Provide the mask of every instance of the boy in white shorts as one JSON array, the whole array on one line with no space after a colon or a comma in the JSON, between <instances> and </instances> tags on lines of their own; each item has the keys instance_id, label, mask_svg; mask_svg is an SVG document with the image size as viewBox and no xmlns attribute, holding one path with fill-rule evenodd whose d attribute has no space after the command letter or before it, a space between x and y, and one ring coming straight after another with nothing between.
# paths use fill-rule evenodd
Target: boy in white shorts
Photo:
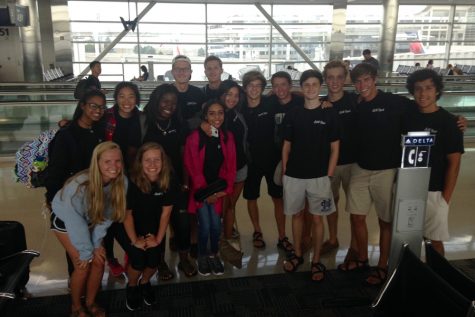
<instances>
[{"instance_id":1,"label":"boy in white shorts","mask_svg":"<svg viewBox=\"0 0 475 317\"><path fill-rule=\"evenodd\" d=\"M309 211L312 215L313 224L314 250L311 267L312 280L317 281L323 280L326 269L320 261L320 253L323 237L323 222L322 217L335 211L335 206L331 188L330 178L333 174L338 160L339 144L339 132L338 114L334 108L322 108L322 101L319 94L323 79L321 73L315 70L307 70L301 74L300 84L304 97L304 105L296 107L288 112L284 119L284 141L282 155L284 202L284 211L286 215L292 215L292 223L295 252L290 255L284 263L284 271L289 272L295 271L303 262L301 243L304 220L303 210L307 199L309 206Z\"/></svg>"},{"instance_id":2,"label":"boy in white shorts","mask_svg":"<svg viewBox=\"0 0 475 317\"><path fill-rule=\"evenodd\" d=\"M431 170L425 220L424 237L431 240L435 250L444 256L444 248L443 241L449 239L448 222L449 203L456 184L462 155L464 151L462 131L457 126L456 118L436 103L443 91L443 80L434 70L424 69L413 73L408 77L406 87L413 96L418 108L418 113L412 113L408 120L408 131L428 131L436 136L434 145L431 149L429 163Z\"/></svg>"}]
</instances>

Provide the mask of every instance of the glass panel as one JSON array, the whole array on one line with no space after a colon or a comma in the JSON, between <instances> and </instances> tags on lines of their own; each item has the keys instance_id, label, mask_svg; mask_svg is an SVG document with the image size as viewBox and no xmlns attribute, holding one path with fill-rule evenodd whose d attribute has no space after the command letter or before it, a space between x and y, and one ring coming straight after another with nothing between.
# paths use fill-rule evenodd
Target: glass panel
<instances>
[{"instance_id":1,"label":"glass panel","mask_svg":"<svg viewBox=\"0 0 475 317\"><path fill-rule=\"evenodd\" d=\"M304 60L290 44L273 44L272 48L272 62L283 62L287 61L298 62L304 62ZM328 60L329 56L329 50L330 46L329 43L298 43L299 46L308 57L311 60L315 60L319 61L324 60Z\"/></svg>"},{"instance_id":2,"label":"glass panel","mask_svg":"<svg viewBox=\"0 0 475 317\"><path fill-rule=\"evenodd\" d=\"M121 15L125 20L129 20L129 5L125 2L97 1L92 2L90 1L68 1L69 16L71 20L82 21L116 21L120 22ZM130 3L130 15L132 21L137 16L135 3Z\"/></svg>"},{"instance_id":3,"label":"glass panel","mask_svg":"<svg viewBox=\"0 0 475 317\"><path fill-rule=\"evenodd\" d=\"M140 24L140 41L143 43L147 43L156 42L154 43L179 42L203 43L206 41L205 26L200 24L196 25L176 24L147 24Z\"/></svg>"},{"instance_id":4,"label":"glass panel","mask_svg":"<svg viewBox=\"0 0 475 317\"><path fill-rule=\"evenodd\" d=\"M455 13L454 22L465 23L475 23L475 6L461 6L457 5Z\"/></svg>"},{"instance_id":5,"label":"glass panel","mask_svg":"<svg viewBox=\"0 0 475 317\"><path fill-rule=\"evenodd\" d=\"M453 42L450 48L450 54L449 59L450 63L454 64L454 60L466 60L462 63L467 64L475 65L475 42L465 42L455 41L457 42Z\"/></svg>"},{"instance_id":6,"label":"glass panel","mask_svg":"<svg viewBox=\"0 0 475 317\"><path fill-rule=\"evenodd\" d=\"M412 23L416 22L427 23L444 23L448 22L449 18L450 10L450 6L414 5L400 5L399 8L398 18L398 22L405 22Z\"/></svg>"},{"instance_id":7,"label":"glass panel","mask_svg":"<svg viewBox=\"0 0 475 317\"><path fill-rule=\"evenodd\" d=\"M208 41L210 45L227 43L229 44L233 43L237 44L241 43L245 43L268 42L270 34L270 29L269 25L234 25L216 24L208 25Z\"/></svg>"},{"instance_id":8,"label":"glass panel","mask_svg":"<svg viewBox=\"0 0 475 317\"><path fill-rule=\"evenodd\" d=\"M123 30L123 25L119 22L115 23L85 22L71 22L71 33L72 41L97 41L110 42L116 38ZM133 32L129 32L121 41L137 42L137 34Z\"/></svg>"},{"instance_id":9,"label":"glass panel","mask_svg":"<svg viewBox=\"0 0 475 317\"><path fill-rule=\"evenodd\" d=\"M422 41L446 41L448 38L448 30L449 26L446 24L399 24L397 30L397 40L407 40L418 39Z\"/></svg>"},{"instance_id":10,"label":"glass panel","mask_svg":"<svg viewBox=\"0 0 475 317\"><path fill-rule=\"evenodd\" d=\"M267 23L268 21L257 8L253 5L234 5L208 4L207 7L207 15L209 23L240 23L244 24L249 23ZM262 6L266 11L267 13L271 14L270 5L264 5Z\"/></svg>"},{"instance_id":11,"label":"glass panel","mask_svg":"<svg viewBox=\"0 0 475 317\"><path fill-rule=\"evenodd\" d=\"M193 4L189 3L183 4L162 3L158 3L143 17L142 21L147 22L196 22L205 23L205 4Z\"/></svg>"},{"instance_id":12,"label":"glass panel","mask_svg":"<svg viewBox=\"0 0 475 317\"><path fill-rule=\"evenodd\" d=\"M346 13L347 15L347 24L356 23L381 23L383 19L383 5L348 5Z\"/></svg>"},{"instance_id":13,"label":"glass panel","mask_svg":"<svg viewBox=\"0 0 475 317\"><path fill-rule=\"evenodd\" d=\"M280 27L282 27L287 34L291 37L294 42L299 43L329 42L331 39L331 25L284 25ZM283 38L279 31L273 28L273 42L287 43L287 40Z\"/></svg>"},{"instance_id":14,"label":"glass panel","mask_svg":"<svg viewBox=\"0 0 475 317\"><path fill-rule=\"evenodd\" d=\"M292 23L296 24L301 23L331 23L333 16L333 7L329 5L274 5L273 10L273 16L274 20L278 23Z\"/></svg>"}]
</instances>

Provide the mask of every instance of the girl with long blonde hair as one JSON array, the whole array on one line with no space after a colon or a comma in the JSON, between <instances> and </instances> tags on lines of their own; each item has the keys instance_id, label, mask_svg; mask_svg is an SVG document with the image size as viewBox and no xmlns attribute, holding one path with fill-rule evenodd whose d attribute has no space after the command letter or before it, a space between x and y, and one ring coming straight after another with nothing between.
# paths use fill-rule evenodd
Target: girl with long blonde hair
<instances>
[{"instance_id":1,"label":"girl with long blonde hair","mask_svg":"<svg viewBox=\"0 0 475 317\"><path fill-rule=\"evenodd\" d=\"M74 267L71 277L72 316L82 317L86 316L105 317L105 310L96 304L95 299L98 292L104 271L105 261L105 251L102 245L102 240L113 221L123 221L125 216L126 202L127 180L123 172L123 160L120 148L115 142L105 142L96 146L93 152L91 162L88 169L73 176L67 181L61 191L56 194L52 202L52 208L55 218L59 219L52 228L56 236L72 260ZM81 298L85 294L85 307L81 302Z\"/></svg>"}]
</instances>

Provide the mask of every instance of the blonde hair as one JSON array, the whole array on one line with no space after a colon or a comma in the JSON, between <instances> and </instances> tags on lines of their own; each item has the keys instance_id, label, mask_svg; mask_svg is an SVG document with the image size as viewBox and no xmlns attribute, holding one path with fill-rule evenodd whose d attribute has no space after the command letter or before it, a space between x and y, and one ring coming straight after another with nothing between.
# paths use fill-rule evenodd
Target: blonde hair
<instances>
[{"instance_id":1,"label":"blonde hair","mask_svg":"<svg viewBox=\"0 0 475 317\"><path fill-rule=\"evenodd\" d=\"M159 150L161 154L162 165L160 170L158 180L155 182L162 191L166 191L169 189L172 169L171 164L163 148L160 144L153 142L147 142L140 147L137 153L136 158L134 162L131 175L131 179L143 193L150 193L152 188L152 184L148 179L143 171L143 165L142 161L145 153L150 150Z\"/></svg>"}]
</instances>

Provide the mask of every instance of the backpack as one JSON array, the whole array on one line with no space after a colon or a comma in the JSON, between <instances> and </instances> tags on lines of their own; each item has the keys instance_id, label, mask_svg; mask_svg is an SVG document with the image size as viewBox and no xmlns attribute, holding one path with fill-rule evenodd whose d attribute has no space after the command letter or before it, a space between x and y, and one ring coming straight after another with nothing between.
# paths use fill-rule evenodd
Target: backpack
<instances>
[{"instance_id":1,"label":"backpack","mask_svg":"<svg viewBox=\"0 0 475 317\"><path fill-rule=\"evenodd\" d=\"M80 100L84 95L86 91L88 77L80 80L79 81L76 86L74 93L74 98Z\"/></svg>"},{"instance_id":2,"label":"backpack","mask_svg":"<svg viewBox=\"0 0 475 317\"><path fill-rule=\"evenodd\" d=\"M49 152L51 151L54 144L55 136L58 130L59 129L53 129L41 132L39 136L32 141L24 143L18 150L16 153L16 157L15 174L17 178L16 181L24 184L29 188L44 187L47 174L47 169L49 158Z\"/></svg>"}]
</instances>

